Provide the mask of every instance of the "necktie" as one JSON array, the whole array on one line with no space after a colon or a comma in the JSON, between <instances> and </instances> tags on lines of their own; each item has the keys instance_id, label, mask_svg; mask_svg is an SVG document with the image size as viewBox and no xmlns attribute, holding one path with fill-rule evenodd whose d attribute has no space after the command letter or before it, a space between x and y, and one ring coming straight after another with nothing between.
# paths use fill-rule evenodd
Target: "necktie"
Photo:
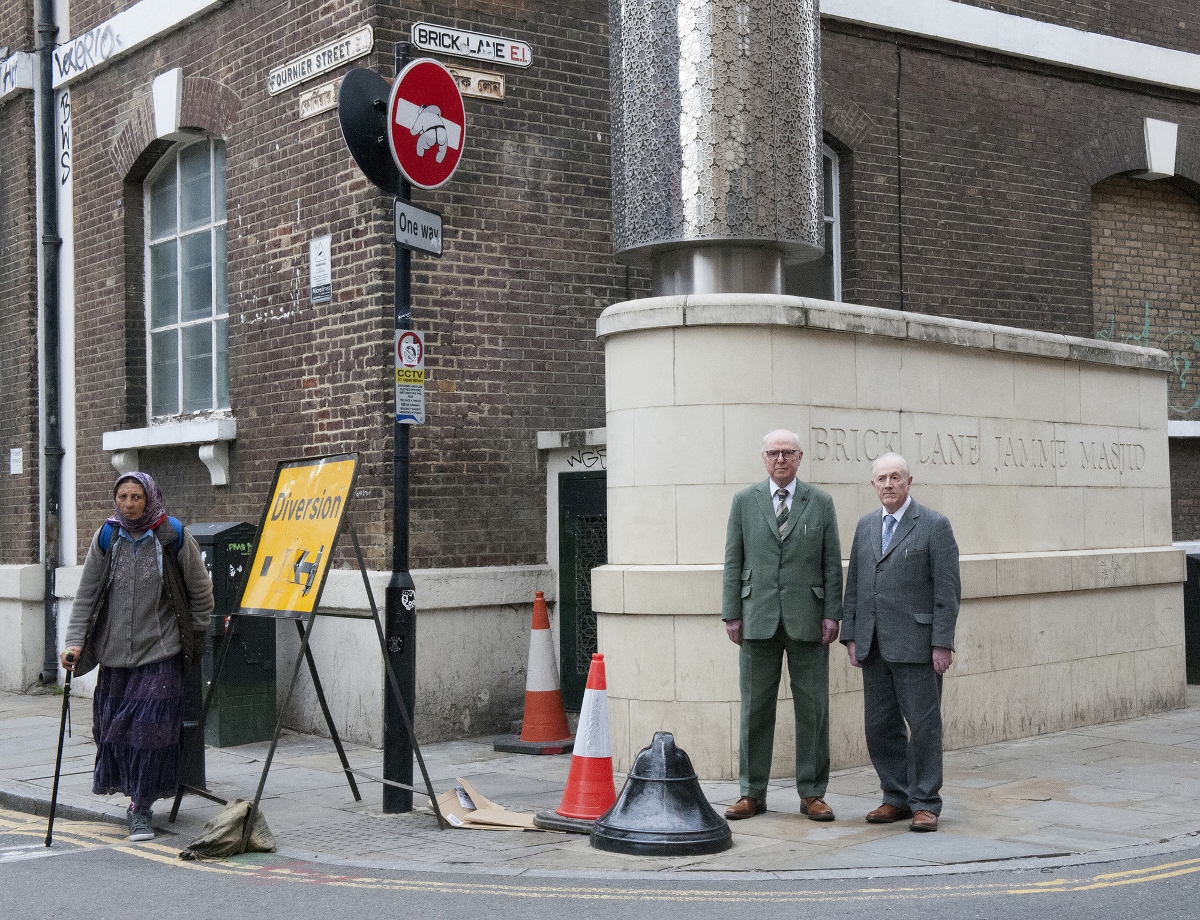
<instances>
[{"instance_id":1,"label":"necktie","mask_svg":"<svg viewBox=\"0 0 1200 920\"><path fill-rule=\"evenodd\" d=\"M885 514L883 521L882 544L882 552L886 552L894 532L897 522L895 517L890 514Z\"/></svg>"},{"instance_id":2,"label":"necktie","mask_svg":"<svg viewBox=\"0 0 1200 920\"><path fill-rule=\"evenodd\" d=\"M789 514L786 498L788 493L786 489L780 489L775 493L779 503L777 511L777 524L781 529L786 522Z\"/></svg>"}]
</instances>

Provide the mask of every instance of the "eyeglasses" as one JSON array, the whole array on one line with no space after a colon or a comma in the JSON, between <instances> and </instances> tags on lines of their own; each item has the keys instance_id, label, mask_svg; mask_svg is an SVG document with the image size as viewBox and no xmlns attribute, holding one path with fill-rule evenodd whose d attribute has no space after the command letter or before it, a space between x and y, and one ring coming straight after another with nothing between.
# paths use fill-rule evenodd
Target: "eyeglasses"
<instances>
[{"instance_id":1,"label":"eyeglasses","mask_svg":"<svg viewBox=\"0 0 1200 920\"><path fill-rule=\"evenodd\" d=\"M768 459L773 460L781 458L788 460L794 459L800 452L799 450L791 449L780 450L776 449L774 450L765 450L764 454Z\"/></svg>"}]
</instances>

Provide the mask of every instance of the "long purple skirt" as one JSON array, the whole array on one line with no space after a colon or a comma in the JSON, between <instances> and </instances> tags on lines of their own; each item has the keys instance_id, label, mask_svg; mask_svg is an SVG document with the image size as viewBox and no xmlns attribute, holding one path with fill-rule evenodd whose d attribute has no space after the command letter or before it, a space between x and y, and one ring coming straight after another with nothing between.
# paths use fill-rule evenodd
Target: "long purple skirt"
<instances>
[{"instance_id":1,"label":"long purple skirt","mask_svg":"<svg viewBox=\"0 0 1200 920\"><path fill-rule=\"evenodd\" d=\"M181 758L180 744L183 704L183 680L180 655L135 668L101 667L98 676L93 709L93 733L97 748L93 792L101 795L126 794L138 805L148 807L157 799L174 795L179 781Z\"/></svg>"}]
</instances>

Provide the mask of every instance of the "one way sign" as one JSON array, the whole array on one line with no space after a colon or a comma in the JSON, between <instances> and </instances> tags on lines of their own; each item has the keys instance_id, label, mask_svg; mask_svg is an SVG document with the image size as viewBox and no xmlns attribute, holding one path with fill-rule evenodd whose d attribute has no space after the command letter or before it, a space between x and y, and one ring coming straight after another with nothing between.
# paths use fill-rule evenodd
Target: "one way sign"
<instances>
[{"instance_id":1,"label":"one way sign","mask_svg":"<svg viewBox=\"0 0 1200 920\"><path fill-rule=\"evenodd\" d=\"M402 247L427 253L440 257L443 253L442 242L442 216L435 212L423 210L397 198L395 202L395 214L394 218L396 242Z\"/></svg>"}]
</instances>

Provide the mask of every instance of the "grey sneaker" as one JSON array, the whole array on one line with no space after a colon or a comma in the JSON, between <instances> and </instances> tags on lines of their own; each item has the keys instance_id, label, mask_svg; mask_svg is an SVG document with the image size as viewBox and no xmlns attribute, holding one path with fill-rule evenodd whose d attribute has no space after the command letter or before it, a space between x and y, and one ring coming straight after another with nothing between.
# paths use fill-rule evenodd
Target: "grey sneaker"
<instances>
[{"instance_id":1,"label":"grey sneaker","mask_svg":"<svg viewBox=\"0 0 1200 920\"><path fill-rule=\"evenodd\" d=\"M152 825L153 811L146 812L135 810L132 804L128 808L127 814L129 830L129 840L134 841L146 841L154 839L155 835Z\"/></svg>"}]
</instances>

